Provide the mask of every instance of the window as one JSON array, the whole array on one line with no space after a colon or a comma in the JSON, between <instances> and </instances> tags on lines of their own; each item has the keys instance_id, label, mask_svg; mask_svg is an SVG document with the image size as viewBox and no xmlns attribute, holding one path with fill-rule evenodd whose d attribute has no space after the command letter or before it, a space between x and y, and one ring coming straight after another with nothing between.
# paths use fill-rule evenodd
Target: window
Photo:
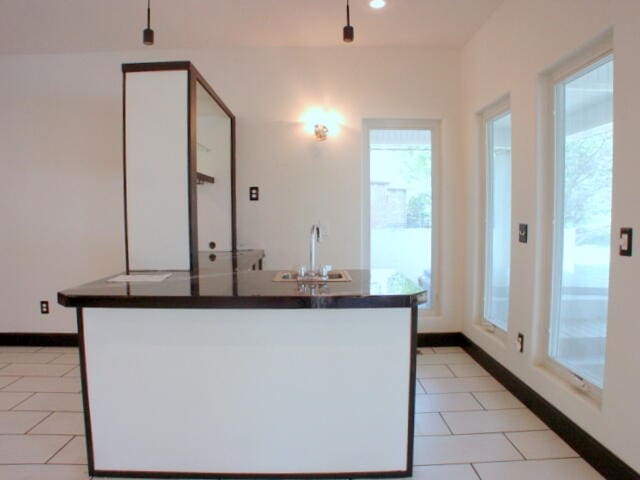
<instances>
[{"instance_id":1,"label":"window","mask_svg":"<svg viewBox=\"0 0 640 480\"><path fill-rule=\"evenodd\" d=\"M548 354L556 362L595 386L602 388L605 358L610 253L613 141L613 57L609 55L554 83L555 185L551 304L548 346Z\"/></svg>"},{"instance_id":2,"label":"window","mask_svg":"<svg viewBox=\"0 0 640 480\"><path fill-rule=\"evenodd\" d=\"M369 256L368 261L371 268L377 270L385 282L394 281L394 275L398 272L427 290L428 302L422 308L433 309L435 296L434 291L433 246L434 209L433 198L434 133L436 128L434 122L369 120L365 122L368 148L368 175L369 208L368 212Z\"/></svg>"},{"instance_id":3,"label":"window","mask_svg":"<svg viewBox=\"0 0 640 480\"><path fill-rule=\"evenodd\" d=\"M510 272L511 218L511 113L503 107L499 113L486 117L485 124L486 192L485 235L484 320L506 331L508 323Z\"/></svg>"}]
</instances>

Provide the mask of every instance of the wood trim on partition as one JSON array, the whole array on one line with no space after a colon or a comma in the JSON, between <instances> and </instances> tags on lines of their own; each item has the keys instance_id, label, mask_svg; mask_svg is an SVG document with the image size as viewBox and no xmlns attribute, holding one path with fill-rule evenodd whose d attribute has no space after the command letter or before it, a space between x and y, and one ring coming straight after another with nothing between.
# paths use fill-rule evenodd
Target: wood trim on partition
<instances>
[{"instance_id":1,"label":"wood trim on partition","mask_svg":"<svg viewBox=\"0 0 640 480\"><path fill-rule=\"evenodd\" d=\"M0 333L0 345L5 346L23 346L46 347L78 347L78 335L74 333Z\"/></svg>"},{"instance_id":2,"label":"wood trim on partition","mask_svg":"<svg viewBox=\"0 0 640 480\"><path fill-rule=\"evenodd\" d=\"M310 473L275 473L271 474L219 473L179 472L139 471L123 471L101 470L94 470L91 474L96 477L103 477L151 478L186 479L276 479L339 479L362 478L400 478L412 476L410 472L402 471L360 472Z\"/></svg>"},{"instance_id":3,"label":"wood trim on partition","mask_svg":"<svg viewBox=\"0 0 640 480\"><path fill-rule=\"evenodd\" d=\"M187 147L188 151L187 155L188 201L189 233L189 247L190 269L193 273L198 270L198 226L197 203L197 128L196 124L197 120L196 89L197 75L189 62L189 67L187 71L187 134L188 142Z\"/></svg>"},{"instance_id":4,"label":"wood trim on partition","mask_svg":"<svg viewBox=\"0 0 640 480\"><path fill-rule=\"evenodd\" d=\"M410 345L409 349L410 361L409 388L408 423L407 454L406 473L408 477L412 476L413 470L413 455L415 419L415 399L417 360L416 352L418 335L417 336L418 314L418 307L415 303L411 308Z\"/></svg>"},{"instance_id":5,"label":"wood trim on partition","mask_svg":"<svg viewBox=\"0 0 640 480\"><path fill-rule=\"evenodd\" d=\"M232 251L237 251L237 208L236 185L236 117L231 113L231 202L232 224Z\"/></svg>"},{"instance_id":6,"label":"wood trim on partition","mask_svg":"<svg viewBox=\"0 0 640 480\"><path fill-rule=\"evenodd\" d=\"M87 379L86 352L84 341L84 329L83 312L82 308L77 308L77 321L80 367L81 372L82 390L83 409L86 441L87 453L88 472L91 477L94 473L94 453L92 437L91 420L89 397L89 385Z\"/></svg>"},{"instance_id":7,"label":"wood trim on partition","mask_svg":"<svg viewBox=\"0 0 640 480\"><path fill-rule=\"evenodd\" d=\"M126 75L123 67L122 84L122 135L123 143L122 141L123 153L123 194L124 216L125 259L126 273L130 274L129 248L128 225L127 193L127 175L126 152L127 143L126 145Z\"/></svg>"},{"instance_id":8,"label":"wood trim on partition","mask_svg":"<svg viewBox=\"0 0 640 480\"><path fill-rule=\"evenodd\" d=\"M181 70L188 70L191 65L191 61L171 61L169 62L157 62L135 63L128 63L122 64L122 73L135 72L158 71Z\"/></svg>"}]
</instances>

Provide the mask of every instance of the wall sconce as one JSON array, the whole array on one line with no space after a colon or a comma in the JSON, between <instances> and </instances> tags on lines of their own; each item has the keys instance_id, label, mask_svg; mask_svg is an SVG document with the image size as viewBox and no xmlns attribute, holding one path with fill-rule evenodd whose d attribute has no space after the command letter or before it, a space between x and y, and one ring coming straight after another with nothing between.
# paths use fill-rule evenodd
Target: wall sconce
<instances>
[{"instance_id":1,"label":"wall sconce","mask_svg":"<svg viewBox=\"0 0 640 480\"><path fill-rule=\"evenodd\" d=\"M319 124L316 124L314 128L314 132L317 139L321 141L326 140L329 131L327 126Z\"/></svg>"},{"instance_id":2,"label":"wall sconce","mask_svg":"<svg viewBox=\"0 0 640 480\"><path fill-rule=\"evenodd\" d=\"M314 135L317 140L321 141L325 140L329 137L333 137L339 133L342 118L337 112L324 109L318 107L314 107L309 109L301 116L300 120L304 126L304 130L307 134Z\"/></svg>"}]
</instances>

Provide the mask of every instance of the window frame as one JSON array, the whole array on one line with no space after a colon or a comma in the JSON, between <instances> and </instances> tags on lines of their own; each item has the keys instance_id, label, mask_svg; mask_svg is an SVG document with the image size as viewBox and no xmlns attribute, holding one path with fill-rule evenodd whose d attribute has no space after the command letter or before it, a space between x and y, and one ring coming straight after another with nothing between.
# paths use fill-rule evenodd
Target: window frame
<instances>
[{"instance_id":1,"label":"window frame","mask_svg":"<svg viewBox=\"0 0 640 480\"><path fill-rule=\"evenodd\" d=\"M441 312L440 289L440 241L441 235L440 204L441 121L432 119L401 119L376 118L372 119L363 119L362 193L361 212L362 223L361 228L362 233L361 238L361 265L366 269L370 268L371 241L370 222L371 217L370 206L370 146L369 142L371 130L429 130L431 135L431 181L432 203L431 256L431 306L427 308L418 310L419 318L439 316Z\"/></svg>"},{"instance_id":2,"label":"window frame","mask_svg":"<svg viewBox=\"0 0 640 480\"><path fill-rule=\"evenodd\" d=\"M536 254L541 260L536 267L537 285L534 301L536 308L535 316L538 320L538 339L534 347L534 363L552 373L567 384L576 386L578 380L584 381L584 387L577 389L597 404L601 403L606 377L602 388L582 377L554 359L549 353L552 330L552 309L557 308L554 302L553 287L558 282L556 268L558 253L556 231L556 219L560 211L557 201L564 196L560 183L556 181L560 167L557 161L559 144L557 126L562 121L563 113L557 110L556 87L601 65L610 59L615 62L612 33L608 31L573 55L555 65L541 74L539 86L539 104L538 127L541 137L538 145L540 158L539 178L543 183L539 191L540 218L539 244ZM564 176L564 160L561 170ZM611 256L614 250L612 242Z\"/></svg>"},{"instance_id":3,"label":"window frame","mask_svg":"<svg viewBox=\"0 0 640 480\"><path fill-rule=\"evenodd\" d=\"M482 171L482 225L480 237L481 241L481 276L479 292L479 311L477 324L484 327L487 332L495 334L504 342L509 330L509 310L507 314L507 329L503 329L500 325L495 324L485 317L485 308L487 300L487 287L490 283L488 264L491 256L490 248L492 243L488 236L492 226L492 219L489 212L493 190L492 174L493 170L492 165L493 136L489 130L491 122L497 121L507 115L512 115L510 100L510 95L505 95L484 109L479 114L479 121L481 133L480 140ZM511 279L511 257L513 249L513 214L512 207L513 179L512 168L510 168L510 177L509 181L510 193L510 208L509 231L510 242L509 257L509 276ZM510 310L511 284L509 280L508 306ZM513 128L511 127L511 139L513 136Z\"/></svg>"}]
</instances>

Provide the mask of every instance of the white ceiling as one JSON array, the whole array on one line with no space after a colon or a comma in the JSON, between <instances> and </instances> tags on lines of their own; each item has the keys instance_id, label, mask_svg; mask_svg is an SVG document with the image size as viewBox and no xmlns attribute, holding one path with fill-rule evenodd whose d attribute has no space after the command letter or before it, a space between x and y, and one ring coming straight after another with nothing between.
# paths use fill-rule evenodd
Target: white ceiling
<instances>
[{"instance_id":1,"label":"white ceiling","mask_svg":"<svg viewBox=\"0 0 640 480\"><path fill-rule=\"evenodd\" d=\"M132 50L146 48L171 49L240 46L329 46L342 44L341 37L345 19L345 0L152 0L152 27L155 31L156 43L154 47L143 47L141 33L146 21L146 0L0 0L0 53L41 53ZM387 0L387 6L380 10L370 9L367 0L350 0L352 24L355 28L355 46L415 46L445 48L461 47L486 20L503 0Z\"/></svg>"}]
</instances>

